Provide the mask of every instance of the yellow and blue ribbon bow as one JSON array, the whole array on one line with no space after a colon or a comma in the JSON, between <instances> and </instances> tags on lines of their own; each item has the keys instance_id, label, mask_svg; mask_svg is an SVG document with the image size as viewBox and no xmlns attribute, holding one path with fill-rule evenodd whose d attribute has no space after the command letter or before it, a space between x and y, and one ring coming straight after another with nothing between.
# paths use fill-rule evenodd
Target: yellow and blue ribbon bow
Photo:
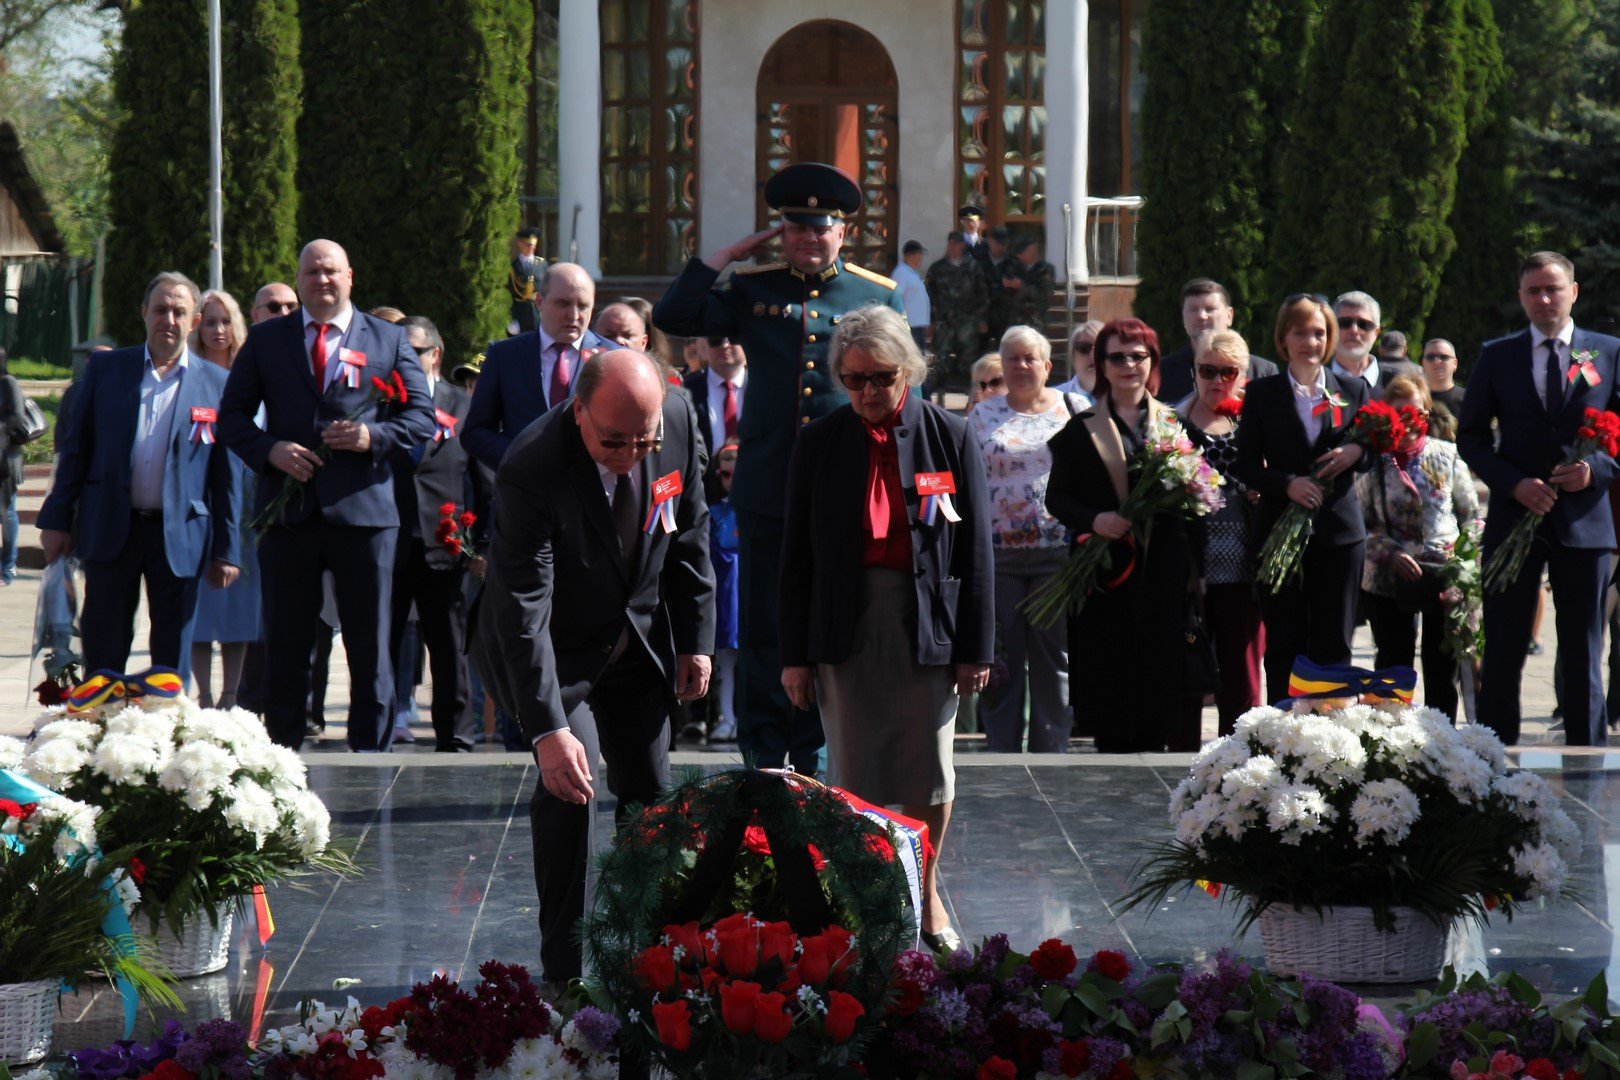
<instances>
[{"instance_id":1,"label":"yellow and blue ribbon bow","mask_svg":"<svg viewBox=\"0 0 1620 1080\"><path fill-rule=\"evenodd\" d=\"M1290 675L1289 686L1289 699L1334 698L1367 698L1392 699L1408 704L1412 702L1417 680L1416 670L1408 666L1393 666L1375 671L1347 665L1317 665L1304 656L1297 656ZM1289 703L1283 702L1278 707L1285 707Z\"/></svg>"},{"instance_id":2,"label":"yellow and blue ribbon bow","mask_svg":"<svg viewBox=\"0 0 1620 1080\"><path fill-rule=\"evenodd\" d=\"M116 891L116 887L110 877L103 879L103 887L107 894L108 906L100 927L103 934L110 939L118 955L133 957L137 953L133 929ZM60 794L44 787L25 775L10 769L0 769L0 798L22 804L47 802L61 798ZM122 1001L124 1017L124 1038L131 1038L137 1016L137 996L132 982L121 972L114 980ZM14 835L0 834L0 842L19 850L23 843Z\"/></svg>"},{"instance_id":3,"label":"yellow and blue ribbon bow","mask_svg":"<svg viewBox=\"0 0 1620 1080\"><path fill-rule=\"evenodd\" d=\"M68 700L68 711L78 713L97 707L114 698L132 700L147 696L166 699L176 698L182 692L184 684L177 671L164 667L153 667L132 676L105 669L96 671L71 691Z\"/></svg>"}]
</instances>

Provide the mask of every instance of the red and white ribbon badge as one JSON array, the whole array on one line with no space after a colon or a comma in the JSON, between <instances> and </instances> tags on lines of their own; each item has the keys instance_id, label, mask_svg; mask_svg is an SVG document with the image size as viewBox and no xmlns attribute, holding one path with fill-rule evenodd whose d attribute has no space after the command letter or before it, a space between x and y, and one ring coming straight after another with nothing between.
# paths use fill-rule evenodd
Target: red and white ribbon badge
<instances>
[{"instance_id":1,"label":"red and white ribbon badge","mask_svg":"<svg viewBox=\"0 0 1620 1080\"><path fill-rule=\"evenodd\" d=\"M344 375L348 389L359 389L366 361L366 353L344 348L339 351L339 358L344 366Z\"/></svg>"},{"instance_id":2,"label":"red and white ribbon badge","mask_svg":"<svg viewBox=\"0 0 1620 1080\"><path fill-rule=\"evenodd\" d=\"M682 477L678 471L673 471L656 480L653 486L651 505L648 516L644 524L644 532L650 536L661 521L665 533L673 533L676 528L675 512L676 500L683 490Z\"/></svg>"},{"instance_id":3,"label":"red and white ribbon badge","mask_svg":"<svg viewBox=\"0 0 1620 1080\"><path fill-rule=\"evenodd\" d=\"M434 442L439 442L445 439L455 437L455 426L458 420L455 416L440 409L435 408L435 415L437 426L437 430L434 437Z\"/></svg>"},{"instance_id":4,"label":"red and white ribbon badge","mask_svg":"<svg viewBox=\"0 0 1620 1080\"><path fill-rule=\"evenodd\" d=\"M217 421L217 409L205 407L192 407L190 415L192 423L190 438L192 442L211 446L216 441L214 428Z\"/></svg>"},{"instance_id":5,"label":"red and white ribbon badge","mask_svg":"<svg viewBox=\"0 0 1620 1080\"><path fill-rule=\"evenodd\" d=\"M942 514L950 523L958 523L962 520L949 496L957 491L953 475L948 472L920 473L915 475L916 488L922 499L919 511L919 518L925 524L934 524L937 515Z\"/></svg>"}]
</instances>

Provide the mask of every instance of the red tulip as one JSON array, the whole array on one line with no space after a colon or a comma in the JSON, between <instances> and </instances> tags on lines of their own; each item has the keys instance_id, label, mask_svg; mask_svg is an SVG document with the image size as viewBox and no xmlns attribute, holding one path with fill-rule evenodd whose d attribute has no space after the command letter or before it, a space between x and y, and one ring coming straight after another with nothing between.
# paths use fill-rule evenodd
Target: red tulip
<instances>
[{"instance_id":1,"label":"red tulip","mask_svg":"<svg viewBox=\"0 0 1620 1080\"><path fill-rule=\"evenodd\" d=\"M656 992L670 989L676 983L676 965L671 947L666 945L655 945L642 950L633 960L632 968L634 976L646 988Z\"/></svg>"},{"instance_id":2,"label":"red tulip","mask_svg":"<svg viewBox=\"0 0 1620 1080\"><path fill-rule=\"evenodd\" d=\"M749 1035L755 1026L757 1001L760 996L761 987L755 983L742 981L719 985L722 1021L733 1034Z\"/></svg>"},{"instance_id":3,"label":"red tulip","mask_svg":"<svg viewBox=\"0 0 1620 1080\"><path fill-rule=\"evenodd\" d=\"M682 950L682 962L689 966L704 963L706 956L702 934L696 921L692 921L681 925L671 924L664 927L663 933L671 945Z\"/></svg>"},{"instance_id":4,"label":"red tulip","mask_svg":"<svg viewBox=\"0 0 1620 1080\"><path fill-rule=\"evenodd\" d=\"M753 926L733 927L723 930L717 925L714 930L717 950L721 965L731 976L745 978L755 974L759 961L759 933Z\"/></svg>"},{"instance_id":5,"label":"red tulip","mask_svg":"<svg viewBox=\"0 0 1620 1080\"><path fill-rule=\"evenodd\" d=\"M761 962L776 960L785 967L792 963L798 940L789 923L783 922L764 923L759 929L760 954Z\"/></svg>"},{"instance_id":6,"label":"red tulip","mask_svg":"<svg viewBox=\"0 0 1620 1080\"><path fill-rule=\"evenodd\" d=\"M853 1033L856 1020L865 1013L865 1008L858 999L849 994L834 990L827 994L827 1012L824 1022L824 1030L828 1039L836 1045L847 1041Z\"/></svg>"},{"instance_id":7,"label":"red tulip","mask_svg":"<svg viewBox=\"0 0 1620 1080\"><path fill-rule=\"evenodd\" d=\"M659 1040L665 1045L678 1052L689 1050L691 1043L690 1009L687 1000L682 999L669 1003L654 1003L651 1008Z\"/></svg>"},{"instance_id":8,"label":"red tulip","mask_svg":"<svg viewBox=\"0 0 1620 1080\"><path fill-rule=\"evenodd\" d=\"M793 1017L783 1010L787 1000L786 996L780 993L770 992L759 994L755 1003L756 1013L754 1031L756 1037L767 1043L778 1043L787 1037L793 1027Z\"/></svg>"}]
</instances>

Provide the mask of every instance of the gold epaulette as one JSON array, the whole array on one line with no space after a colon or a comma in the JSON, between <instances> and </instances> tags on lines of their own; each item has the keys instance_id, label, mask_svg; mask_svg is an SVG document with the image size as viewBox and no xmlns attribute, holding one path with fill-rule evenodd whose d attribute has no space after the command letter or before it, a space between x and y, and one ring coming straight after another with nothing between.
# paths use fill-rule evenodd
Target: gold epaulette
<instances>
[{"instance_id":1,"label":"gold epaulette","mask_svg":"<svg viewBox=\"0 0 1620 1080\"><path fill-rule=\"evenodd\" d=\"M843 264L845 270L871 282L891 290L897 289L897 283L892 279L849 262Z\"/></svg>"},{"instance_id":2,"label":"gold epaulette","mask_svg":"<svg viewBox=\"0 0 1620 1080\"><path fill-rule=\"evenodd\" d=\"M741 267L734 271L734 275L748 275L787 268L788 263L781 261L766 264Z\"/></svg>"}]
</instances>

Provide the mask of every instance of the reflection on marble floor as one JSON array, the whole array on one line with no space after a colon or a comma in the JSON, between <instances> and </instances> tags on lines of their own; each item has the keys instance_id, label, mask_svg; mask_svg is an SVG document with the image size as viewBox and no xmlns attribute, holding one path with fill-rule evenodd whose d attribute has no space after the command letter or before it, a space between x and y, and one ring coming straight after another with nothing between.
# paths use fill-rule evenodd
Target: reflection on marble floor
<instances>
[{"instance_id":1,"label":"reflection on marble floor","mask_svg":"<svg viewBox=\"0 0 1620 1080\"><path fill-rule=\"evenodd\" d=\"M477 963L490 957L538 966L538 938L527 803L536 775L521 759L430 768L402 756L394 761L330 759L312 761L311 783L332 808L334 833L353 844L366 873L351 882L316 877L271 892L277 933L262 951L251 926L239 924L226 972L185 982L186 1024L222 1014L248 1023L259 998L266 1025L291 1022L303 997L340 1002L350 993L366 1004L389 1001L437 972L475 977ZM1054 763L978 762L958 770L958 798L941 870L947 902L966 940L1001 930L1022 950L1055 935L1083 949L1119 948L1145 961L1203 962L1225 945L1260 961L1258 933L1234 941L1237 913L1196 891L1154 910L1114 917L1132 867L1153 843L1168 837L1165 802L1185 763L1166 757L1148 763L1110 764L1077 756ZM1452 958L1470 970L1516 969L1545 991L1577 992L1601 969L1620 986L1613 912L1620 911L1620 762L1610 753L1566 758L1539 752L1529 763L1549 778L1584 835L1585 851L1573 880L1581 899L1523 912L1513 921L1453 934ZM110 1043L121 1027L117 1004L105 988L65 998L57 1027L57 1051ZM611 804L598 807L596 842L605 845L612 824ZM142 1017L142 1034L160 1026L162 1018Z\"/></svg>"}]
</instances>

